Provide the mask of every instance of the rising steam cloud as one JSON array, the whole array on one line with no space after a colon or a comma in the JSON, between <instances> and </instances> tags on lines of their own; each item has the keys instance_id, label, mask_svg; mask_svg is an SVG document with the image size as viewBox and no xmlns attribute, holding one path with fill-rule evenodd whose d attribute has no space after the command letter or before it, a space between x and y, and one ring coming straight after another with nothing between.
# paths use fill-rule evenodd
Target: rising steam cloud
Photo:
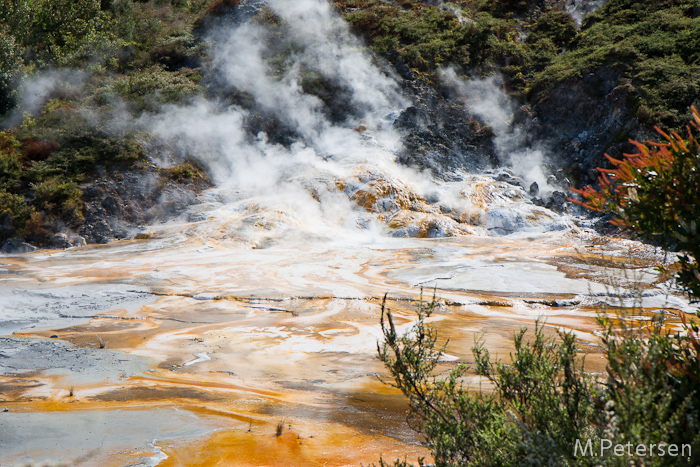
<instances>
[{"instance_id":1,"label":"rising steam cloud","mask_svg":"<svg viewBox=\"0 0 700 467\"><path fill-rule=\"evenodd\" d=\"M19 88L18 106L0 122L0 129L15 126L21 123L25 115L35 116L48 100L69 92L77 91L85 82L86 74L76 70L63 69L45 71L24 79Z\"/></svg>"},{"instance_id":2,"label":"rising steam cloud","mask_svg":"<svg viewBox=\"0 0 700 467\"><path fill-rule=\"evenodd\" d=\"M526 130L522 125L514 124L514 116L515 110L513 102L503 89L502 82L498 76L492 76L481 79L464 80L458 76L454 69L449 68L442 71L442 78L453 86L466 100L466 111L470 114L479 118L493 130L494 136L494 145L500 160L509 163L515 173L523 178L528 184L536 182L541 190L548 192L555 190L548 185L546 173L544 171L545 150L540 147L529 145Z\"/></svg>"},{"instance_id":3,"label":"rising steam cloud","mask_svg":"<svg viewBox=\"0 0 700 467\"><path fill-rule=\"evenodd\" d=\"M266 228L270 238L279 238L285 229L339 234L338 226L351 228L351 236L356 236L358 226L373 235L393 223L394 234L437 236L474 232L473 226L501 235L528 227L530 207L513 187L486 187L491 179L481 177L473 190L462 184L438 184L430 176L395 163L402 141L393 128L393 121L408 104L395 79L376 67L342 19L325 0L270 0L266 5L282 23L269 28L253 20L224 25L212 33L212 92L186 106L165 107L159 114L142 116L139 123L151 129L157 140L165 143L166 150L182 157L196 157L207 164L217 183L227 238L250 238ZM449 70L447 74L468 99L471 111L485 120L495 130L498 153L509 155L515 169L544 186L545 179L540 169L542 152L523 149L523 136L513 127L510 103L495 81L462 82ZM249 125L256 119L279 122L284 137L266 131L267 126ZM307 90L309 76L324 83L326 94ZM544 228L559 228L557 219L551 219ZM228 97L244 95L244 102Z\"/></svg>"},{"instance_id":4,"label":"rising steam cloud","mask_svg":"<svg viewBox=\"0 0 700 467\"><path fill-rule=\"evenodd\" d=\"M205 158L214 167L220 183L242 186L261 186L270 188L304 168L326 166L329 160L344 163L385 157L399 146L399 138L390 129L390 116L405 106L395 81L373 66L343 21L334 14L327 3L315 0L290 1L274 0L267 6L285 22L283 41L297 49L286 57L282 73L271 68L268 62L270 51L280 37L271 37L264 27L254 22L249 22L215 32L215 45L213 49L213 64L220 82L252 97L257 107L287 125L296 136L296 142L289 147L269 143L266 134L249 135L243 122L250 116L248 111L212 100L201 100L188 107L173 107L163 114L146 118L158 137L175 143L183 153ZM302 74L310 72L318 74L338 88L349 91L353 118L340 122L332 122L323 111L324 103L317 97L302 90ZM368 140L354 129L361 124L373 130L377 150L368 155Z\"/></svg>"},{"instance_id":5,"label":"rising steam cloud","mask_svg":"<svg viewBox=\"0 0 700 467\"><path fill-rule=\"evenodd\" d=\"M284 24L271 36L270 29L254 21L224 26L213 32L212 63L218 91L229 89L244 94L255 102L253 109L229 104L222 98L202 98L185 107L170 106L158 114L143 116L140 123L150 128L158 140L167 142L170 149L181 156L198 158L208 165L221 191L239 199L255 197L257 202L269 207L292 206L299 216L307 218L339 218L351 223L355 222L357 215L346 196L338 196L335 180L349 177L359 167L365 165L391 170L410 172L394 163L395 155L400 146L400 139L391 126L394 118L407 105L395 80L374 66L357 40L327 2L316 0L287 1L273 0L266 5ZM302 80L311 73L343 92L345 118L331 118L322 99L302 89ZM293 142L282 144L263 132L252 134L246 124L255 111L286 126ZM271 66L271 58L284 57L284 63Z\"/></svg>"}]
</instances>

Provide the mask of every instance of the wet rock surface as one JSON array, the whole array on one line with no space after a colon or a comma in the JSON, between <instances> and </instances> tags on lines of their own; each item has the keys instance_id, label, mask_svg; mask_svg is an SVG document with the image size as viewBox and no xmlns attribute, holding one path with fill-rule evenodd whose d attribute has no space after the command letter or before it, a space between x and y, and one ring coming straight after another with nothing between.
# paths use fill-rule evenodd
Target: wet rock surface
<instances>
[{"instance_id":1,"label":"wet rock surface","mask_svg":"<svg viewBox=\"0 0 700 467\"><path fill-rule=\"evenodd\" d=\"M5 241L5 242L0 250L2 253L9 254L20 254L29 253L36 250L37 248L27 243L20 239L12 238Z\"/></svg>"},{"instance_id":2,"label":"wet rock surface","mask_svg":"<svg viewBox=\"0 0 700 467\"><path fill-rule=\"evenodd\" d=\"M119 378L133 376L148 369L149 359L131 356L127 354L106 349L96 349L74 346L64 341L38 338L26 339L11 337L0 337L0 375L9 376L49 370L53 373L62 373L69 372L82 382L101 382L107 379L118 380Z\"/></svg>"},{"instance_id":3,"label":"wet rock surface","mask_svg":"<svg viewBox=\"0 0 700 467\"><path fill-rule=\"evenodd\" d=\"M404 149L396 159L403 164L421 169L428 169L437 176L448 180L457 171L476 172L500 165L494 150L491 131L466 114L462 103L456 100L449 90L435 87L408 68L400 58L394 57L396 61L394 66L401 79L401 85L405 95L410 99L411 105L400 113L393 125L403 136Z\"/></svg>"},{"instance_id":4,"label":"wet rock surface","mask_svg":"<svg viewBox=\"0 0 700 467\"><path fill-rule=\"evenodd\" d=\"M83 285L74 287L33 289L0 287L0 334L10 334L14 331L27 330L35 331L73 325L84 322L109 310L119 309L124 310L136 310L153 299L149 293L132 291L128 285L113 285L97 287ZM15 278L19 276L9 274L13 270L8 270L8 277Z\"/></svg>"},{"instance_id":5,"label":"wet rock surface","mask_svg":"<svg viewBox=\"0 0 700 467\"><path fill-rule=\"evenodd\" d=\"M141 171L132 171L115 174L112 178L99 180L88 185L82 190L85 202L84 213L85 222L78 231L87 243L107 243L112 240L128 238L134 234L139 227L168 220L183 214L189 206L199 203L198 194L210 185L205 180L170 180L162 176L159 169L153 165ZM71 246L79 246L80 240L71 241Z\"/></svg>"}]
</instances>

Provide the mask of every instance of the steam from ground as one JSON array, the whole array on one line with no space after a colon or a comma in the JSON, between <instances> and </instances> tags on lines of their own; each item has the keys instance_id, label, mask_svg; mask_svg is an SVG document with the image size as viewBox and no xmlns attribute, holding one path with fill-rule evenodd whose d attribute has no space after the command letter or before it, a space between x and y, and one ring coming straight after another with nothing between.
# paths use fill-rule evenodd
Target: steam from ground
<instances>
[{"instance_id":1,"label":"steam from ground","mask_svg":"<svg viewBox=\"0 0 700 467\"><path fill-rule=\"evenodd\" d=\"M585 17L607 3L607 0L567 0L565 6L565 11L569 13L574 19L578 25L581 25Z\"/></svg>"},{"instance_id":2,"label":"steam from ground","mask_svg":"<svg viewBox=\"0 0 700 467\"><path fill-rule=\"evenodd\" d=\"M200 158L208 164L218 186L242 199L246 197L264 197L270 206L276 203L294 206L295 211L320 210L325 212L305 212L304 217L352 217L349 200L338 196L334 179L347 177L361 165L408 172L394 163L394 156L400 145L400 138L391 128L392 119L406 106L396 82L373 65L342 19L332 11L328 2L317 0L272 0L267 5L284 23L273 32L255 21L229 26L215 33L211 59L220 90L244 95L255 102L253 109L227 104L223 99L201 98L187 107L171 107L156 115L144 116L142 120L160 140L166 141L178 155ZM331 119L323 100L302 90L302 80L310 75L318 77L342 92L348 108L345 119ZM279 144L263 132L251 135L247 123L254 112L260 113L264 119L274 119L284 125L293 139L292 144Z\"/></svg>"},{"instance_id":3,"label":"steam from ground","mask_svg":"<svg viewBox=\"0 0 700 467\"><path fill-rule=\"evenodd\" d=\"M451 67L442 71L442 79L453 86L466 100L466 111L472 115L479 118L493 130L494 136L494 145L500 160L508 162L515 173L523 178L528 185L534 182L538 184L540 190L549 191L554 189L547 184L547 177L543 169L545 153L543 148L530 146L527 137L526 129L522 126L514 123L515 107L509 96L504 92L501 79L496 76L479 79L463 80Z\"/></svg>"},{"instance_id":4,"label":"steam from ground","mask_svg":"<svg viewBox=\"0 0 700 467\"><path fill-rule=\"evenodd\" d=\"M0 123L0 128L7 128L15 126L21 123L26 114L34 116L39 112L48 100L69 92L76 91L82 86L86 79L86 75L79 71L67 69L62 69L42 72L34 76L25 78L19 88L18 106L4 119Z\"/></svg>"},{"instance_id":5,"label":"steam from ground","mask_svg":"<svg viewBox=\"0 0 700 467\"><path fill-rule=\"evenodd\" d=\"M218 221L197 227L199 235L248 240L257 245L267 245L289 232L334 237L341 235L356 240L359 226L374 240L388 223L396 235L437 236L475 233L473 226L498 235L529 228L542 229L559 228L558 221L542 213L530 216L532 209L541 209L525 203L523 194L511 186L490 188L488 178L472 179L476 185L436 183L430 176L400 165L394 160L401 147L400 137L393 129L393 121L407 105L395 79L378 69L326 0L270 0L267 5L271 12L258 11L270 25L256 20L225 25L213 34L212 65L208 98L201 98L187 106L170 106L158 114L142 116L140 123L151 129L157 140L166 142L164 154L198 158L206 163L217 184L220 209L210 212ZM482 118L494 129L498 153L509 155L515 169L544 186L546 182L540 168L542 152L524 149L524 136L513 126L510 102L494 81L463 82L446 72L468 100L470 110ZM535 225L528 219L546 219Z\"/></svg>"}]
</instances>

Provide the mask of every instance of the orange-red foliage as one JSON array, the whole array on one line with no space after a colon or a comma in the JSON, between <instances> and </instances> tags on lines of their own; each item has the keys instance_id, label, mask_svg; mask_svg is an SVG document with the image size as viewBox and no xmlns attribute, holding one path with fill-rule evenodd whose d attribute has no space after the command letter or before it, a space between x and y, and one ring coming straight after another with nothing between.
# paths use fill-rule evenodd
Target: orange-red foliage
<instances>
[{"instance_id":1,"label":"orange-red foliage","mask_svg":"<svg viewBox=\"0 0 700 467\"><path fill-rule=\"evenodd\" d=\"M55 141L49 142L43 142L31 139L25 143L23 150L23 154L26 159L30 161L37 161L46 160L51 154L51 153L57 149L58 145Z\"/></svg>"}]
</instances>

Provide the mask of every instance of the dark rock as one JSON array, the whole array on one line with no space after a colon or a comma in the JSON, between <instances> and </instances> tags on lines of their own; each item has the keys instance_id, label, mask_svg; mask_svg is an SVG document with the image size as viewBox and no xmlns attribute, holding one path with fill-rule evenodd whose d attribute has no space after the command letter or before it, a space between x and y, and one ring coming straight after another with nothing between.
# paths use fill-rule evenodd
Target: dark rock
<instances>
[{"instance_id":1,"label":"dark rock","mask_svg":"<svg viewBox=\"0 0 700 467\"><path fill-rule=\"evenodd\" d=\"M415 107L411 106L404 110L393 124L398 128L414 131L416 129L426 130L430 124L430 118L426 112Z\"/></svg>"},{"instance_id":2,"label":"dark rock","mask_svg":"<svg viewBox=\"0 0 700 467\"><path fill-rule=\"evenodd\" d=\"M401 84L405 95L411 100L413 105L404 110L392 124L403 136L404 150L396 157L399 163L421 169L428 169L436 176L449 181L457 171L478 172L498 165L493 146L492 135L487 129L467 117L464 110L464 103L460 101L458 95L447 88L436 89L434 85L423 78L401 76L405 78Z\"/></svg>"},{"instance_id":3,"label":"dark rock","mask_svg":"<svg viewBox=\"0 0 700 467\"><path fill-rule=\"evenodd\" d=\"M539 187L537 183L538 182L534 182L530 185L529 190L529 192L531 196L535 197L538 196L539 192Z\"/></svg>"},{"instance_id":4,"label":"dark rock","mask_svg":"<svg viewBox=\"0 0 700 467\"><path fill-rule=\"evenodd\" d=\"M559 213L564 212L566 207L567 199L567 195L560 191L555 191L549 195L545 205L546 208Z\"/></svg>"},{"instance_id":5,"label":"dark rock","mask_svg":"<svg viewBox=\"0 0 700 467\"><path fill-rule=\"evenodd\" d=\"M622 63L598 69L582 77L569 79L561 83L537 101L532 108L538 119L530 128L533 139L544 141L551 150L548 163L561 171L557 173L557 180L565 180L578 187L596 182L598 176L597 167L606 167L608 163L604 156L606 152L611 154L629 152L633 149L626 140L634 134L637 139L645 139L653 136L640 127L635 117L629 114L630 105L638 96L638 91L624 80L626 69Z\"/></svg>"},{"instance_id":6,"label":"dark rock","mask_svg":"<svg viewBox=\"0 0 700 467\"><path fill-rule=\"evenodd\" d=\"M113 216L117 216L121 215L122 209L121 203L113 196L109 195L102 200L101 205L105 210L108 215Z\"/></svg>"},{"instance_id":7,"label":"dark rock","mask_svg":"<svg viewBox=\"0 0 700 467\"><path fill-rule=\"evenodd\" d=\"M101 191L100 190L97 186L93 185L89 185L83 189L83 198L85 201L89 201L93 200L101 195Z\"/></svg>"},{"instance_id":8,"label":"dark rock","mask_svg":"<svg viewBox=\"0 0 700 467\"><path fill-rule=\"evenodd\" d=\"M50 237L49 242L49 247L55 249L64 249L69 248L73 246L68 237L65 233L56 233Z\"/></svg>"},{"instance_id":9,"label":"dark rock","mask_svg":"<svg viewBox=\"0 0 700 467\"><path fill-rule=\"evenodd\" d=\"M77 229L80 235L69 239L73 246L82 246L88 243L105 243L118 239L129 238L131 230L155 222L169 220L184 213L187 207L199 202L197 194L211 185L205 180L173 180L163 177L159 169L151 165L132 171L116 172L101 180L92 183L83 188L85 194L83 213L85 223Z\"/></svg>"},{"instance_id":10,"label":"dark rock","mask_svg":"<svg viewBox=\"0 0 700 467\"><path fill-rule=\"evenodd\" d=\"M520 177L515 176L508 172L501 172L495 177L496 181L504 182L517 187L526 188L526 184L524 180Z\"/></svg>"},{"instance_id":11,"label":"dark rock","mask_svg":"<svg viewBox=\"0 0 700 467\"><path fill-rule=\"evenodd\" d=\"M98 218L93 220L93 222L88 223L81 229L81 233L89 243L107 243L115 238L113 229L109 225L104 218Z\"/></svg>"},{"instance_id":12,"label":"dark rock","mask_svg":"<svg viewBox=\"0 0 700 467\"><path fill-rule=\"evenodd\" d=\"M6 236L9 236L14 230L15 226L12 217L9 213L4 216L0 217L0 233L1 235L4 231Z\"/></svg>"},{"instance_id":13,"label":"dark rock","mask_svg":"<svg viewBox=\"0 0 700 467\"><path fill-rule=\"evenodd\" d=\"M12 238L5 241L5 242L0 250L2 253L9 254L20 254L29 253L37 250L37 248L19 239L15 238Z\"/></svg>"}]
</instances>

